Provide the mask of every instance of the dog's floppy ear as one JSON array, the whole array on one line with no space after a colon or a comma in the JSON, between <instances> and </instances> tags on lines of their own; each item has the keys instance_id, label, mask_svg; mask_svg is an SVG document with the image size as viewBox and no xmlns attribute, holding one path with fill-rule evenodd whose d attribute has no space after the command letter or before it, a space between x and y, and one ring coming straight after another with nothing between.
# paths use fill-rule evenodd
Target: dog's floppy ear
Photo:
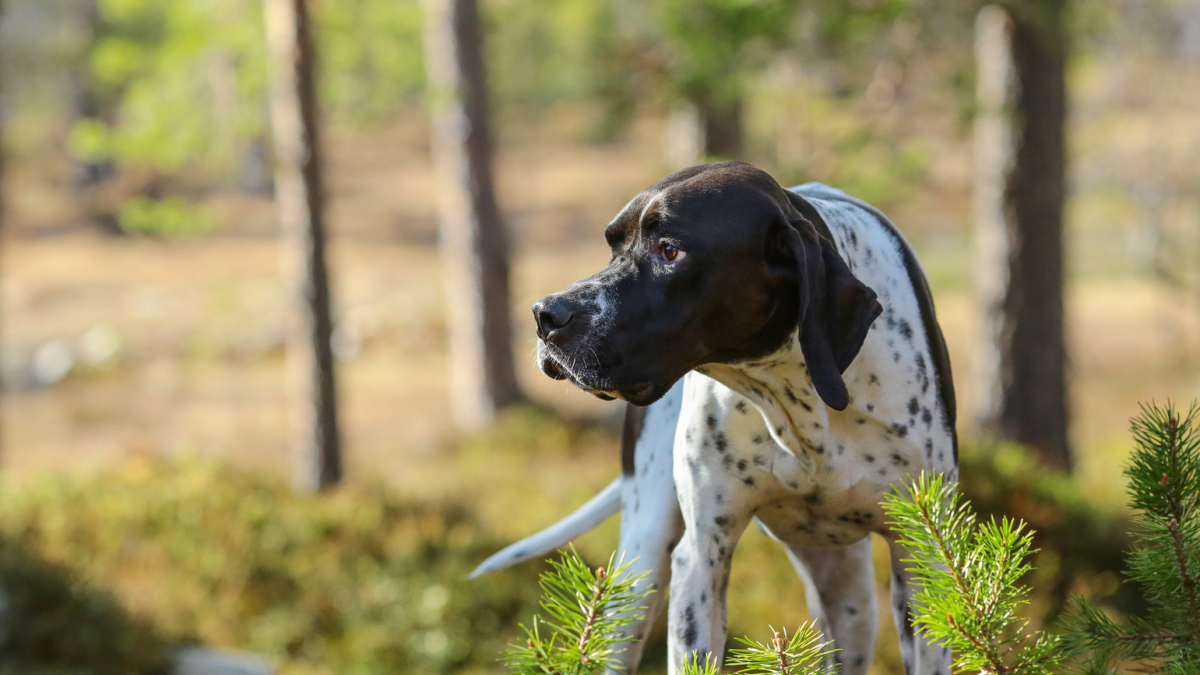
<instances>
[{"instance_id":1,"label":"dog's floppy ear","mask_svg":"<svg viewBox=\"0 0 1200 675\"><path fill-rule=\"evenodd\" d=\"M800 216L794 216L783 234L795 261L800 295L799 340L811 379L818 394L829 407L841 411L849 404L849 394L841 376L859 352L871 325L883 310L875 292L856 278L829 239L819 234L812 223Z\"/></svg>"}]
</instances>

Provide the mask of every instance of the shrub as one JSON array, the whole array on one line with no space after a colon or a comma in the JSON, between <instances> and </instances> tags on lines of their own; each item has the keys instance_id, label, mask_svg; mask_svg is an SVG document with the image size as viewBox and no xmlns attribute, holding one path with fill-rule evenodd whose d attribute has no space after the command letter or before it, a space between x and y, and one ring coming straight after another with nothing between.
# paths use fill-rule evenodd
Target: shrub
<instances>
[{"instance_id":1,"label":"shrub","mask_svg":"<svg viewBox=\"0 0 1200 675\"><path fill-rule=\"evenodd\" d=\"M497 548L464 509L452 503L407 503L379 487L347 487L325 497L296 496L282 480L194 458L173 462L136 459L85 478L47 477L24 484L6 482L0 512L0 538L13 550L30 552L54 564L68 584L112 588L140 620L112 628L134 642L146 621L156 627L162 640L193 641L261 653L284 673L447 673L486 669L515 630L518 619L536 601L536 567L467 583L463 579L475 563ZM145 673L160 653L152 640L144 653L112 652L109 663L90 663L87 672ZM22 607L31 617L56 610L61 592L50 586L32 588ZM50 651L68 652L67 634ZM92 623L86 614L76 614L83 630Z\"/></svg>"}]
</instances>

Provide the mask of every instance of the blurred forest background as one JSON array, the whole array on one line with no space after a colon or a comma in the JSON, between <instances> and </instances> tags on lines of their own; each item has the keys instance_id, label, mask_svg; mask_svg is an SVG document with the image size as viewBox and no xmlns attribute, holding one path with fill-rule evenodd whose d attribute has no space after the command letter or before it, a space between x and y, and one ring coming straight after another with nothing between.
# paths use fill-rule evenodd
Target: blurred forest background
<instances>
[{"instance_id":1,"label":"blurred forest background","mask_svg":"<svg viewBox=\"0 0 1200 675\"><path fill-rule=\"evenodd\" d=\"M49 672L156 672L171 644L190 641L258 653L283 673L500 672L493 659L533 607L537 563L470 583L460 578L490 552L567 514L616 475L621 409L542 376L533 363L532 301L602 267L608 256L601 229L630 197L668 172L708 157L745 159L788 185L821 180L881 207L913 243L926 269L952 356L964 447L963 487L985 512L1017 514L1042 532L1031 616L1052 623L1066 592L1083 592L1135 610L1117 582L1123 529L1121 465L1131 445L1126 426L1139 401L1192 400L1200 389L1200 3L1184 0L1012 0L1010 10L1046 19L1066 62L1065 206L1062 224L1064 357L1061 439L1026 452L994 418L994 334L988 327L990 248L975 145L987 112L987 17L978 3L941 0L483 0L478 7L483 51L455 63L446 11L475 3L452 0L311 0L309 30L316 61L311 117L282 32L268 40L263 0L4 0L0 36L0 109L4 138L0 281L0 592L0 672L40 663ZM474 383L479 405L464 411L450 404L470 374L452 376L444 267L469 275L438 235L457 212L512 268L501 303L502 358L481 339L489 363L511 359L511 381ZM295 190L326 197L291 233L322 231L328 241L329 323L322 328L320 298L306 306L314 382L335 365L337 399L311 405L289 436L286 358L296 278L295 252L314 240L279 235ZM747 532L731 584L731 633L804 620L802 590L783 557L756 532ZM446 184L481 157L475 140L455 136L454 106L488 120L494 196ZM311 183L304 147L283 152L290 123L318 123L322 177ZM885 598L876 674L901 672ZM615 521L585 538L580 550L600 561L616 546ZM487 106L473 108L471 82L485 70ZM646 673L666 670L660 638L648 651ZM1058 292L1038 277L1021 292L1029 298Z\"/></svg>"}]
</instances>

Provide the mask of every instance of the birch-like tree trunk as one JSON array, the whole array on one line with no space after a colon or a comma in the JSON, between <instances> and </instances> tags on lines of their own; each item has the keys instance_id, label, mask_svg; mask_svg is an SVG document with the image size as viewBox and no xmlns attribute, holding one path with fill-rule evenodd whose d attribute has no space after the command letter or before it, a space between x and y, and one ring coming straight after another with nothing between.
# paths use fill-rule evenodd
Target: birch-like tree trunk
<instances>
[{"instance_id":1,"label":"birch-like tree trunk","mask_svg":"<svg viewBox=\"0 0 1200 675\"><path fill-rule=\"evenodd\" d=\"M425 52L428 75L428 101L433 123L432 154L437 175L442 261L445 272L449 341L451 403L456 424L463 430L477 429L491 421L498 410L521 399L513 363L509 303L509 249L505 228L494 194L488 100L481 28L476 0L425 0Z\"/></svg>"},{"instance_id":2,"label":"birch-like tree trunk","mask_svg":"<svg viewBox=\"0 0 1200 675\"><path fill-rule=\"evenodd\" d=\"M1067 354L1064 333L1064 277L1063 212L1066 189L1066 95L1065 68L1067 48L1064 1L1040 0L1019 4L1019 12L994 6L985 7L977 18L978 114L975 133L976 157L975 215L980 256L978 287L985 315L977 380L980 384L979 423L997 435L1032 446L1046 465L1070 471L1072 462L1068 437Z\"/></svg>"},{"instance_id":3,"label":"birch-like tree trunk","mask_svg":"<svg viewBox=\"0 0 1200 675\"><path fill-rule=\"evenodd\" d=\"M276 157L275 184L283 238L282 272L289 299L289 324L287 334L287 373L288 377L290 444L294 488L310 493L330 487L341 481L342 472L337 413L334 362L331 345L332 328L330 295L325 252L324 201L318 115L314 73L315 62L307 0L264 0L270 71L269 103Z\"/></svg>"}]
</instances>

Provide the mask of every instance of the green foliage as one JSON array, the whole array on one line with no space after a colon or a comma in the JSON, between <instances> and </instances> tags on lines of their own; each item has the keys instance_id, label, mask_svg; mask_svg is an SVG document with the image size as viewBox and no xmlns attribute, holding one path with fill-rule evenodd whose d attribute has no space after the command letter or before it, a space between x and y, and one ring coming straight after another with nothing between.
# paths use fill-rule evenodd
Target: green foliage
<instances>
[{"instance_id":1,"label":"green foliage","mask_svg":"<svg viewBox=\"0 0 1200 675\"><path fill-rule=\"evenodd\" d=\"M1024 524L1007 518L979 524L967 501L939 475L923 474L909 489L907 497L889 495L883 504L901 544L910 551L919 587L915 597L915 621L922 635L952 648L958 668L996 674L1037 675L1048 674L1058 654L1059 638L1026 631L1027 622L1016 613L1026 601L1027 588L1019 582L1030 569L1027 559L1032 550L1032 536Z\"/></svg>"},{"instance_id":2,"label":"green foliage","mask_svg":"<svg viewBox=\"0 0 1200 675\"><path fill-rule=\"evenodd\" d=\"M728 662L738 675L836 675L838 667L832 664L831 658L836 649L824 641L814 622L800 627L789 640L785 630L783 635L772 629L773 637L769 645L746 638L737 639L746 647L731 650Z\"/></svg>"},{"instance_id":3,"label":"green foliage","mask_svg":"<svg viewBox=\"0 0 1200 675\"><path fill-rule=\"evenodd\" d=\"M213 224L212 219L206 211L179 198L168 198L157 200L142 198L134 198L124 203L118 215L118 223L122 230L128 234L161 236L168 238L184 238L205 234L212 230Z\"/></svg>"},{"instance_id":4,"label":"green foliage","mask_svg":"<svg viewBox=\"0 0 1200 675\"><path fill-rule=\"evenodd\" d=\"M1072 594L1084 594L1122 612L1137 612L1146 605L1132 586L1119 584L1126 551L1131 544L1127 519L1123 512L1102 510L1087 499L1076 481L1070 475L1041 466L1036 456L1024 447L1012 443L986 447L968 444L961 447L959 490L983 519L1009 517L1027 522L1033 536L1033 570L1024 582L1031 587L1029 614L1041 625L1051 625L1060 615Z\"/></svg>"},{"instance_id":5,"label":"green foliage","mask_svg":"<svg viewBox=\"0 0 1200 675\"><path fill-rule=\"evenodd\" d=\"M166 672L169 646L148 622L130 615L110 593L82 581L61 566L36 556L7 540L0 540L0 607L0 673L88 673L96 675L154 675Z\"/></svg>"},{"instance_id":6,"label":"green foliage","mask_svg":"<svg viewBox=\"0 0 1200 675\"><path fill-rule=\"evenodd\" d=\"M110 159L128 163L142 163L170 173L191 165L210 169L232 166L241 143L261 132L265 116L264 100L266 72L261 3L257 0L100 0L101 26L91 57L93 81L113 123L99 125L93 120L73 132L73 149L87 160Z\"/></svg>"},{"instance_id":7,"label":"green foliage","mask_svg":"<svg viewBox=\"0 0 1200 675\"><path fill-rule=\"evenodd\" d=\"M1116 621L1091 602L1081 600L1073 604L1070 624L1072 648L1092 654L1084 667L1088 674L1116 673L1121 665L1131 662L1151 665L1155 672L1177 675L1200 672L1200 520L1200 429L1200 409L1194 404L1182 418L1170 402L1165 407L1143 406L1143 413L1132 422L1136 447L1125 473L1129 480L1130 505L1137 513L1134 520L1135 544L1129 558L1128 578L1138 584L1150 605L1148 613Z\"/></svg>"},{"instance_id":8,"label":"green foliage","mask_svg":"<svg viewBox=\"0 0 1200 675\"><path fill-rule=\"evenodd\" d=\"M0 539L9 551L23 551L53 565L71 587L110 588L165 641L191 641L258 652L288 674L446 673L487 669L516 631L517 620L535 605L537 569L528 567L470 582L463 580L473 565L502 544L484 535L474 519L459 505L403 501L380 487L347 486L328 496L307 497L293 494L283 480L194 459L169 462L135 459L87 477L48 477L5 481L0 506ZM113 662L93 661L84 672L145 672L132 666L160 658L159 641L141 639L146 630L128 622L91 623L83 611L70 615L78 633L100 632L115 644L143 645L137 654L113 653ZM62 593L45 584L25 587L29 595L21 601L31 615L62 616ZM73 632L44 635L58 653L70 648Z\"/></svg>"},{"instance_id":9,"label":"green foliage","mask_svg":"<svg viewBox=\"0 0 1200 675\"><path fill-rule=\"evenodd\" d=\"M550 620L535 616L526 633L525 644L512 644L504 657L514 675L593 675L609 668L619 668L617 643L622 639L624 629L632 623L628 613L645 610L640 603L650 591L639 587L646 574L628 575L628 566L610 558L607 566L591 570L572 548L541 577L541 608ZM739 639L745 648L731 650L729 664L740 675L835 675L837 668L827 662L835 649L824 642L814 623L802 626L790 639L775 630L771 643L765 644L746 638ZM719 675L720 671L715 659L708 654L704 662L690 661L684 665L682 675Z\"/></svg>"},{"instance_id":10,"label":"green foliage","mask_svg":"<svg viewBox=\"0 0 1200 675\"><path fill-rule=\"evenodd\" d=\"M541 608L548 620L535 615L530 627L524 627L526 643L511 645L505 657L513 673L521 675L592 675L617 665L616 658L621 652L617 645L623 639L622 631L634 621L627 613L645 610L638 604L651 590L637 587L646 574L628 575L628 564L615 563L611 556L607 566L591 570L571 548L540 580L542 592Z\"/></svg>"},{"instance_id":11,"label":"green foliage","mask_svg":"<svg viewBox=\"0 0 1200 675\"><path fill-rule=\"evenodd\" d=\"M82 120L72 132L71 150L83 160L113 159L126 164L143 164L168 173L196 167L219 174L232 172L247 144L266 135L266 57L261 0L100 0L101 26L90 56L92 77L107 113L108 121ZM421 18L418 0L359 0L355 2L324 2L315 6L323 108L350 122L376 119L393 111L397 103L419 91L423 80L420 32Z\"/></svg>"}]
</instances>

